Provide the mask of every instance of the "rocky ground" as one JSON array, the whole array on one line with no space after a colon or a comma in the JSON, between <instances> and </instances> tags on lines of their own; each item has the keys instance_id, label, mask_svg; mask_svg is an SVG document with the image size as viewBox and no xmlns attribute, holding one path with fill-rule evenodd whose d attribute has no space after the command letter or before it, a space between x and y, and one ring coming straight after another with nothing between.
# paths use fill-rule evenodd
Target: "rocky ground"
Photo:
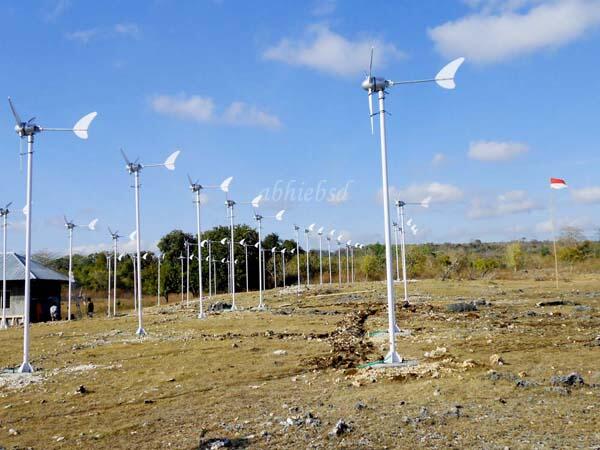
<instances>
[{"instance_id":1,"label":"rocky ground","mask_svg":"<svg viewBox=\"0 0 600 450\"><path fill-rule=\"evenodd\" d=\"M411 305L398 305L398 351L415 365L383 370L372 365L387 352L385 293L382 283L358 283L353 286L312 288L297 297L294 290L267 293L268 312L258 312L252 309L258 302L255 294L238 296L239 312L212 312L206 320L197 320L195 310L174 305L145 308L147 338L135 338L136 319L130 314L119 317L33 325L31 359L37 370L33 376L21 376L6 370L0 377L0 449L108 448L112 449L315 448L481 448L485 449L554 448L600 448L600 282L582 277L554 289L551 282L523 281L422 281L411 284ZM1 331L0 367L17 367L21 359L22 329ZM227 295L211 301L229 301Z\"/></svg>"}]
</instances>

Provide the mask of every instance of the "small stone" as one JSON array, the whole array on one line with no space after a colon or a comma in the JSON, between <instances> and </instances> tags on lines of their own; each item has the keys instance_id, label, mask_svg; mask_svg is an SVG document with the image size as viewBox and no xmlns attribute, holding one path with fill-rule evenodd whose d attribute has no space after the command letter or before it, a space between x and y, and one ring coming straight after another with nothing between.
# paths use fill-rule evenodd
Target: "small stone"
<instances>
[{"instance_id":1,"label":"small stone","mask_svg":"<svg viewBox=\"0 0 600 450\"><path fill-rule=\"evenodd\" d=\"M569 386L580 387L586 385L583 378L578 372L574 372L566 376L553 376L550 381L553 386Z\"/></svg>"},{"instance_id":2,"label":"small stone","mask_svg":"<svg viewBox=\"0 0 600 450\"><path fill-rule=\"evenodd\" d=\"M15 429L11 428L8 430L8 434L12 436L15 436L19 434L19 432Z\"/></svg>"},{"instance_id":3,"label":"small stone","mask_svg":"<svg viewBox=\"0 0 600 450\"><path fill-rule=\"evenodd\" d=\"M505 364L505 362L502 357L497 354L494 354L490 356L489 360L491 365L497 365L501 366Z\"/></svg>"},{"instance_id":4,"label":"small stone","mask_svg":"<svg viewBox=\"0 0 600 450\"><path fill-rule=\"evenodd\" d=\"M276 350L272 353L277 356L282 356L287 355L287 351L285 350Z\"/></svg>"},{"instance_id":5,"label":"small stone","mask_svg":"<svg viewBox=\"0 0 600 450\"><path fill-rule=\"evenodd\" d=\"M352 429L343 419L339 419L334 428L330 431L329 436L333 436L338 437L346 433L351 431Z\"/></svg>"},{"instance_id":6,"label":"small stone","mask_svg":"<svg viewBox=\"0 0 600 450\"><path fill-rule=\"evenodd\" d=\"M84 385L80 385L76 391L76 393L82 394L86 394L90 392L88 390Z\"/></svg>"},{"instance_id":7,"label":"small stone","mask_svg":"<svg viewBox=\"0 0 600 450\"><path fill-rule=\"evenodd\" d=\"M354 406L356 410L362 410L367 408L367 405L361 401L358 401Z\"/></svg>"}]
</instances>

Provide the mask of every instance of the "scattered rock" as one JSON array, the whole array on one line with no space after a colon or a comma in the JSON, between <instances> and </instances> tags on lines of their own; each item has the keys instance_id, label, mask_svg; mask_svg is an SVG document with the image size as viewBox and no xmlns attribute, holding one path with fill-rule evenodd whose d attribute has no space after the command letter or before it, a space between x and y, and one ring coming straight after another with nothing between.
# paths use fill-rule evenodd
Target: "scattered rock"
<instances>
[{"instance_id":1,"label":"scattered rock","mask_svg":"<svg viewBox=\"0 0 600 450\"><path fill-rule=\"evenodd\" d=\"M89 393L89 391L84 385L80 385L76 391L76 393L81 394L85 394Z\"/></svg>"},{"instance_id":2,"label":"scattered rock","mask_svg":"<svg viewBox=\"0 0 600 450\"><path fill-rule=\"evenodd\" d=\"M553 386L580 387L586 385L583 378L578 372L574 372L570 374L565 376L555 375L557 376L552 376L550 381Z\"/></svg>"},{"instance_id":3,"label":"scattered rock","mask_svg":"<svg viewBox=\"0 0 600 450\"><path fill-rule=\"evenodd\" d=\"M19 434L19 432L15 429L11 428L8 430L8 434L12 436L15 436Z\"/></svg>"},{"instance_id":4,"label":"scattered rock","mask_svg":"<svg viewBox=\"0 0 600 450\"><path fill-rule=\"evenodd\" d=\"M553 300L551 301L544 301L536 303L536 306L540 307L553 306L577 305L579 304L574 302L563 300Z\"/></svg>"},{"instance_id":5,"label":"scattered rock","mask_svg":"<svg viewBox=\"0 0 600 450\"><path fill-rule=\"evenodd\" d=\"M497 354L494 354L490 356L489 360L491 365L495 366L496 365L501 366L505 364L505 362L501 356Z\"/></svg>"},{"instance_id":6,"label":"scattered rock","mask_svg":"<svg viewBox=\"0 0 600 450\"><path fill-rule=\"evenodd\" d=\"M287 351L285 350L276 350L272 353L277 356L282 356L287 355Z\"/></svg>"},{"instance_id":7,"label":"scattered rock","mask_svg":"<svg viewBox=\"0 0 600 450\"><path fill-rule=\"evenodd\" d=\"M450 312L464 312L477 311L477 307L474 303L458 302L460 303L455 303L447 305L446 309Z\"/></svg>"},{"instance_id":8,"label":"scattered rock","mask_svg":"<svg viewBox=\"0 0 600 450\"><path fill-rule=\"evenodd\" d=\"M149 399L145 399L144 402L144 404L153 404L154 402L154 400Z\"/></svg>"},{"instance_id":9,"label":"scattered rock","mask_svg":"<svg viewBox=\"0 0 600 450\"><path fill-rule=\"evenodd\" d=\"M362 410L367 408L367 405L361 401L358 401L354 406L356 410Z\"/></svg>"},{"instance_id":10,"label":"scattered rock","mask_svg":"<svg viewBox=\"0 0 600 450\"><path fill-rule=\"evenodd\" d=\"M219 301L218 301L210 305L209 311L213 312L217 312L230 311L232 307L232 305L228 303Z\"/></svg>"},{"instance_id":11,"label":"scattered rock","mask_svg":"<svg viewBox=\"0 0 600 450\"><path fill-rule=\"evenodd\" d=\"M447 351L446 347L437 347L436 349L429 352L425 352L424 355L427 358L433 359L440 358L446 355Z\"/></svg>"},{"instance_id":12,"label":"scattered rock","mask_svg":"<svg viewBox=\"0 0 600 450\"><path fill-rule=\"evenodd\" d=\"M329 436L336 437L338 437L346 433L351 431L352 429L343 419L339 419L334 428L330 431Z\"/></svg>"},{"instance_id":13,"label":"scattered rock","mask_svg":"<svg viewBox=\"0 0 600 450\"><path fill-rule=\"evenodd\" d=\"M515 385L519 388L529 388L537 386L537 383L527 380L520 379L516 381Z\"/></svg>"}]
</instances>

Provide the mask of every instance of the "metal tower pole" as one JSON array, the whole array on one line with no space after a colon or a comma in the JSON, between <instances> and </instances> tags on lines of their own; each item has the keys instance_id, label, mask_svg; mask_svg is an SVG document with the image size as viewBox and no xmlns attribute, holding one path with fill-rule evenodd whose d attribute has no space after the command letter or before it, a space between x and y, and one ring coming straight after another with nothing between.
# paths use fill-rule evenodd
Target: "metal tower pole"
<instances>
[{"instance_id":1,"label":"metal tower pole","mask_svg":"<svg viewBox=\"0 0 600 450\"><path fill-rule=\"evenodd\" d=\"M27 182L26 205L27 214L26 221L25 264L24 297L24 314L23 318L24 330L23 361L19 369L19 373L32 373L33 369L29 362L30 332L30 314L31 300L30 277L31 269L30 265L31 257L31 234L32 200L32 179L33 149L34 137L32 133L28 138L27 165Z\"/></svg>"},{"instance_id":2,"label":"metal tower pole","mask_svg":"<svg viewBox=\"0 0 600 450\"><path fill-rule=\"evenodd\" d=\"M6 254L7 232L7 219L8 211L4 211L3 218L3 269L2 292L2 318L0 324L0 329L6 329L8 326L6 319L6 296L7 292L6 271Z\"/></svg>"},{"instance_id":3,"label":"metal tower pole","mask_svg":"<svg viewBox=\"0 0 600 450\"><path fill-rule=\"evenodd\" d=\"M139 172L137 169L134 173L135 177L135 187L136 221L136 257L137 275L136 273L137 281L138 311L138 328L136 332L137 336L145 336L146 332L143 327L142 285L141 270L141 254L140 243L141 239L140 220L140 203L139 190L140 186L139 179Z\"/></svg>"},{"instance_id":4,"label":"metal tower pole","mask_svg":"<svg viewBox=\"0 0 600 450\"><path fill-rule=\"evenodd\" d=\"M107 316L110 317L111 315L111 262L111 257L107 255L106 260L107 258L108 274L108 286L107 293L108 291L107 302Z\"/></svg>"},{"instance_id":5,"label":"metal tower pole","mask_svg":"<svg viewBox=\"0 0 600 450\"><path fill-rule=\"evenodd\" d=\"M70 226L68 230L69 232L69 263L68 272L69 276L68 287L68 321L72 320L71 319L71 313L72 291L72 281L73 277L72 266L72 234L73 230Z\"/></svg>"},{"instance_id":6,"label":"metal tower pole","mask_svg":"<svg viewBox=\"0 0 600 450\"><path fill-rule=\"evenodd\" d=\"M404 290L404 301L408 303L407 273L406 254L405 237L404 214L404 207L402 204L399 209L400 211L400 224L401 228L400 229L401 243L402 263L402 267Z\"/></svg>"},{"instance_id":7,"label":"metal tower pole","mask_svg":"<svg viewBox=\"0 0 600 450\"><path fill-rule=\"evenodd\" d=\"M331 254L331 250L330 239L328 236L327 240L328 248L328 256L329 276L329 283L331 286L332 282L332 273Z\"/></svg>"},{"instance_id":8,"label":"metal tower pole","mask_svg":"<svg viewBox=\"0 0 600 450\"><path fill-rule=\"evenodd\" d=\"M259 302L258 309L261 310L265 309L263 297L263 278L262 259L263 255L262 254L262 237L261 233L262 225L262 216L255 216L258 223L258 239L259 261Z\"/></svg>"},{"instance_id":9,"label":"metal tower pole","mask_svg":"<svg viewBox=\"0 0 600 450\"><path fill-rule=\"evenodd\" d=\"M117 310L116 307L116 298L117 276L117 239L115 238L113 243L114 251L114 263L113 284L113 316L116 317Z\"/></svg>"},{"instance_id":10,"label":"metal tower pole","mask_svg":"<svg viewBox=\"0 0 600 450\"><path fill-rule=\"evenodd\" d=\"M200 188L196 192L196 207L197 229L198 258L199 290L199 309L198 318L203 320L206 316L204 310L203 284L202 273L202 263L203 259L202 257L201 234L201 227L200 204L201 199L200 192Z\"/></svg>"},{"instance_id":11,"label":"metal tower pole","mask_svg":"<svg viewBox=\"0 0 600 450\"><path fill-rule=\"evenodd\" d=\"M396 331L395 304L393 281L393 272L391 246L389 204L388 176L387 153L387 148L385 124L385 103L384 105L385 93L383 89L378 91L380 128L381 159L382 181L382 187L384 210L384 229L386 264L386 278L388 309L388 323L389 343L390 349L385 358L385 363L401 363L402 359L396 351L395 335Z\"/></svg>"}]
</instances>

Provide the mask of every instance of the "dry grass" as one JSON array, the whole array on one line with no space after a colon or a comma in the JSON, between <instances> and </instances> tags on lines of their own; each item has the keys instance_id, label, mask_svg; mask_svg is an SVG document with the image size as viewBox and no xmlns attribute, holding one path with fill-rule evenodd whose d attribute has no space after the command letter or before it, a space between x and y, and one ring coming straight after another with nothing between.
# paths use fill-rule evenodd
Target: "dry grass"
<instances>
[{"instance_id":1,"label":"dry grass","mask_svg":"<svg viewBox=\"0 0 600 450\"><path fill-rule=\"evenodd\" d=\"M446 282L426 281L411 285L415 310L398 310L400 328L412 331L397 341L402 355L420 360L419 366L405 371L316 368L311 361L330 354L329 336L348 313L366 309L371 312L363 327L369 332L386 328L384 285L361 283L344 289L341 295L320 295L317 288L299 297L267 294L269 312L244 311L211 315L206 321L196 319L196 312L173 305L145 309L147 339L135 338L136 318L131 314L121 317L33 325L32 330L32 362L38 370L34 383L18 388L0 382L0 445L9 448L59 449L74 448L162 448L195 449L202 439L226 437L247 448L543 448L588 448L600 445L600 386L600 347L594 344L600 329L600 284L591 277L578 277L556 292L549 281ZM20 361L22 329L2 331L1 366L17 366ZM588 384L582 388L552 390L551 376L578 371ZM449 313L444 306L459 299L486 299L493 304L469 313ZM593 308L579 312L575 306L535 307L537 301L560 298ZM337 438L327 435L340 417L353 427L351 431ZM372 360L385 352L385 336L373 338ZM257 295L238 295L238 304L246 308L257 305ZM424 353L442 346L447 350L438 359L424 358ZM499 354L507 364L492 367L489 358ZM303 423L309 412L319 420ZM527 387L517 387L518 380L530 382ZM273 355L275 350L286 350L286 355ZM320 293L337 294L336 287ZM345 327L335 334L344 339ZM81 384L88 392L76 393Z\"/></svg>"}]
</instances>

